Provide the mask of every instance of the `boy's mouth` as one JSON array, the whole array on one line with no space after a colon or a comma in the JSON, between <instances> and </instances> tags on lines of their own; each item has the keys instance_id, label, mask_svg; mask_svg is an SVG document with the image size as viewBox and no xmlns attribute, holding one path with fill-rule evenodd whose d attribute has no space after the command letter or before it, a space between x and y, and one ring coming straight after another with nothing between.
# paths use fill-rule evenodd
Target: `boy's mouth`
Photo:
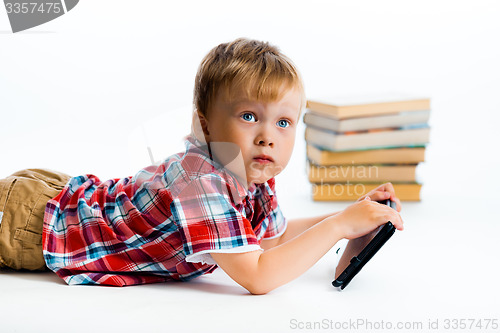
<instances>
[{"instance_id":1,"label":"boy's mouth","mask_svg":"<svg viewBox=\"0 0 500 333\"><path fill-rule=\"evenodd\" d=\"M273 158L267 155L261 154L262 155L258 155L253 158L256 161L260 163L269 163L274 162Z\"/></svg>"}]
</instances>

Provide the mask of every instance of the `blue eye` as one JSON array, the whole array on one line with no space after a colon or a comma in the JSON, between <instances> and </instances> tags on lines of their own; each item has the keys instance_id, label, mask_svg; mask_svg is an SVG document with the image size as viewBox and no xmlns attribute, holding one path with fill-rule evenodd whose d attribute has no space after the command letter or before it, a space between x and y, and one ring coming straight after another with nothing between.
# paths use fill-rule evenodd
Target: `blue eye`
<instances>
[{"instance_id":1,"label":"blue eye","mask_svg":"<svg viewBox=\"0 0 500 333\"><path fill-rule=\"evenodd\" d=\"M244 120L248 121L252 121L252 118L254 118L253 114L249 113L246 113L241 116Z\"/></svg>"},{"instance_id":2,"label":"blue eye","mask_svg":"<svg viewBox=\"0 0 500 333\"><path fill-rule=\"evenodd\" d=\"M289 126L289 122L286 120L279 120L281 121L277 121L279 122L277 123L279 127L285 128Z\"/></svg>"}]
</instances>

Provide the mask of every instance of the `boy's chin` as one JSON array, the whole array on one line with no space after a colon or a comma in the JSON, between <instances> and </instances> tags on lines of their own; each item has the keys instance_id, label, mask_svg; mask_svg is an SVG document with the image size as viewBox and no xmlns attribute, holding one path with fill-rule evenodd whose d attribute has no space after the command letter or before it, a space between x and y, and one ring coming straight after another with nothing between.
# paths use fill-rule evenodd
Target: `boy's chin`
<instances>
[{"instance_id":1,"label":"boy's chin","mask_svg":"<svg viewBox=\"0 0 500 333\"><path fill-rule=\"evenodd\" d=\"M261 184L266 183L270 179L273 177L260 177L262 178L252 179L248 182L249 186L249 187L253 184Z\"/></svg>"}]
</instances>

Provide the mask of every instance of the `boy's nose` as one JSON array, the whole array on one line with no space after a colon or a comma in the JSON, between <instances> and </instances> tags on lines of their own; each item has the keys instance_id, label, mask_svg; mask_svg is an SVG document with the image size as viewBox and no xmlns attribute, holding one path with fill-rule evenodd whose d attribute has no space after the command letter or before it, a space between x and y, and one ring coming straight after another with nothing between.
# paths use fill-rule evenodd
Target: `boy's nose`
<instances>
[{"instance_id":1,"label":"boy's nose","mask_svg":"<svg viewBox=\"0 0 500 333\"><path fill-rule=\"evenodd\" d=\"M264 146L268 145L272 147L273 145L273 143L271 142L266 141L262 140L260 142L259 140L259 145L264 145Z\"/></svg>"},{"instance_id":2,"label":"boy's nose","mask_svg":"<svg viewBox=\"0 0 500 333\"><path fill-rule=\"evenodd\" d=\"M274 147L273 132L272 125L268 124L262 124L262 126L260 126L259 131L256 136L255 139L255 144L256 144L260 146L267 146Z\"/></svg>"},{"instance_id":3,"label":"boy's nose","mask_svg":"<svg viewBox=\"0 0 500 333\"><path fill-rule=\"evenodd\" d=\"M267 146L274 147L273 139L272 141L269 137L265 137L261 136L256 138L256 144L262 146Z\"/></svg>"}]
</instances>

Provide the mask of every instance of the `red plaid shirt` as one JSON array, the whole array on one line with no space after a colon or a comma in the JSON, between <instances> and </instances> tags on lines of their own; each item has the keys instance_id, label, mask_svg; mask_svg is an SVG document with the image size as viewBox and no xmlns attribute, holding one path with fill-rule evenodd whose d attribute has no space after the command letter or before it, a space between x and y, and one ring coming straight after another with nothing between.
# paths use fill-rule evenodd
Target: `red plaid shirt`
<instances>
[{"instance_id":1,"label":"red plaid shirt","mask_svg":"<svg viewBox=\"0 0 500 333\"><path fill-rule=\"evenodd\" d=\"M121 286L177 280L186 281L206 273L210 273L217 268L209 253L214 252L238 253L259 250L261 239L279 237L286 228L286 220L282 214L277 201L274 178L263 184L258 184L247 190L229 173L209 156L207 148L188 135L186 139L186 151L169 157L159 165L146 167L132 177L113 179L102 182L95 175L84 175L71 178L61 193L47 203L44 220L43 239L43 252L47 266L69 284L95 284Z\"/></svg>"}]
</instances>

